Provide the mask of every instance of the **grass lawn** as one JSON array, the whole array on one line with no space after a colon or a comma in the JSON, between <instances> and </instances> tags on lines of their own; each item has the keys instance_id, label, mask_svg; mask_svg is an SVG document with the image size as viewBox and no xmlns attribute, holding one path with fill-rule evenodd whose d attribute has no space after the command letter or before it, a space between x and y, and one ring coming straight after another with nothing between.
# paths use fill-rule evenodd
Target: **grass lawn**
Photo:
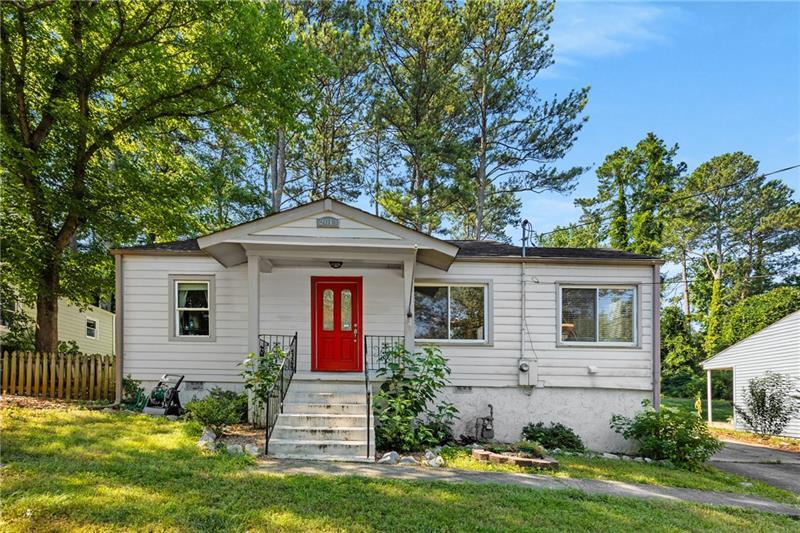
<instances>
[{"instance_id":1,"label":"grass lawn","mask_svg":"<svg viewBox=\"0 0 800 533\"><path fill-rule=\"evenodd\" d=\"M40 410L9 408L2 411L3 466L2 471L3 531L60 530L166 530L189 531L293 530L423 531L440 530L549 530L553 531L622 530L673 531L679 530L796 531L798 523L792 519L760 513L668 502L652 502L605 497L590 497L572 491L541 491L504 486L388 481L372 479L267 475L247 469L251 459L199 452L188 425L136 415L70 410Z\"/></svg>"},{"instance_id":2,"label":"grass lawn","mask_svg":"<svg viewBox=\"0 0 800 533\"><path fill-rule=\"evenodd\" d=\"M716 422L729 422L733 415L733 406L732 402L727 400L718 399L712 401L712 420ZM683 398L661 397L662 405L674 407L693 412L696 412L694 407L695 399ZM702 418L707 421L707 402L704 398L702 401Z\"/></svg>"},{"instance_id":3,"label":"grass lawn","mask_svg":"<svg viewBox=\"0 0 800 533\"><path fill-rule=\"evenodd\" d=\"M788 437L775 436L761 437L752 433L730 429L710 427L710 430L717 438L755 444L786 451L800 452L800 439Z\"/></svg>"},{"instance_id":4,"label":"grass lawn","mask_svg":"<svg viewBox=\"0 0 800 533\"><path fill-rule=\"evenodd\" d=\"M785 503L800 504L800 496L758 481L752 480L711 467L706 467L700 470L694 471L632 461L559 455L560 470L554 472L535 471L539 474L561 477L598 479L666 486L755 495ZM448 467L473 470L520 472L530 473L531 470L511 465L490 464L472 459L469 451L461 448L445 448L442 453ZM742 485L743 481L753 485Z\"/></svg>"}]
</instances>

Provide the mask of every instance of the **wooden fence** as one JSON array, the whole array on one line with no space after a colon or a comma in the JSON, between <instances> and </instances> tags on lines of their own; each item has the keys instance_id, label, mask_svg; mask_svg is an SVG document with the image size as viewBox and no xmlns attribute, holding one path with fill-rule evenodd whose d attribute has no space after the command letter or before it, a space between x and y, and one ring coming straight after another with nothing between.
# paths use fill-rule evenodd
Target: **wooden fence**
<instances>
[{"instance_id":1,"label":"wooden fence","mask_svg":"<svg viewBox=\"0 0 800 533\"><path fill-rule=\"evenodd\" d=\"M113 356L51 353L13 352L4 352L2 356L2 393L7 394L58 399L92 401L103 400L113 400L115 395L115 366Z\"/></svg>"}]
</instances>

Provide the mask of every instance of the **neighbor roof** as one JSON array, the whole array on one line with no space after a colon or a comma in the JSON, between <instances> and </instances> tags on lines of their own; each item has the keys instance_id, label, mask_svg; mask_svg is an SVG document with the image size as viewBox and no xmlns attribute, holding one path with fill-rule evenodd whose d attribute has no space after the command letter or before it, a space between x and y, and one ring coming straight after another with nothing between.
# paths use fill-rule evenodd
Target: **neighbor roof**
<instances>
[{"instance_id":1,"label":"neighbor roof","mask_svg":"<svg viewBox=\"0 0 800 533\"><path fill-rule=\"evenodd\" d=\"M544 247L528 247L526 251L526 257L533 259L567 259L630 260L657 261L657 257L605 248L566 248ZM459 248L457 258L522 258L522 247L492 240L447 240ZM125 252L130 251L178 253L185 252L189 253L201 251L196 238L127 247L119 249Z\"/></svg>"}]
</instances>

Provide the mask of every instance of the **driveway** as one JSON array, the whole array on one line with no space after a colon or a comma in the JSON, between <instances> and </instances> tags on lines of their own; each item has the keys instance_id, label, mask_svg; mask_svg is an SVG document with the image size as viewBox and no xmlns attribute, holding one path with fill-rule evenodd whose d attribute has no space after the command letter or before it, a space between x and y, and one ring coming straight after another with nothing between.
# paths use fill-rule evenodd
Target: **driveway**
<instances>
[{"instance_id":1,"label":"driveway","mask_svg":"<svg viewBox=\"0 0 800 533\"><path fill-rule=\"evenodd\" d=\"M725 448L712 457L710 464L722 470L759 480L776 487L791 491L800 494L800 453L772 449L761 446L736 442L726 441Z\"/></svg>"}]
</instances>

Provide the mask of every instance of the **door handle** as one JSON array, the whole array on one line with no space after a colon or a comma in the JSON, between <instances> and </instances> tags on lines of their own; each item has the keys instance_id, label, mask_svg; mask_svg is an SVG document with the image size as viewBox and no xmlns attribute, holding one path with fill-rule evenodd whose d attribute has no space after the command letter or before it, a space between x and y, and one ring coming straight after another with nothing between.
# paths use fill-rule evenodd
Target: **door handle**
<instances>
[{"instance_id":1,"label":"door handle","mask_svg":"<svg viewBox=\"0 0 800 533\"><path fill-rule=\"evenodd\" d=\"M354 342L357 341L358 337L358 325L356 324L354 324L353 331L354 332L353 337Z\"/></svg>"}]
</instances>

